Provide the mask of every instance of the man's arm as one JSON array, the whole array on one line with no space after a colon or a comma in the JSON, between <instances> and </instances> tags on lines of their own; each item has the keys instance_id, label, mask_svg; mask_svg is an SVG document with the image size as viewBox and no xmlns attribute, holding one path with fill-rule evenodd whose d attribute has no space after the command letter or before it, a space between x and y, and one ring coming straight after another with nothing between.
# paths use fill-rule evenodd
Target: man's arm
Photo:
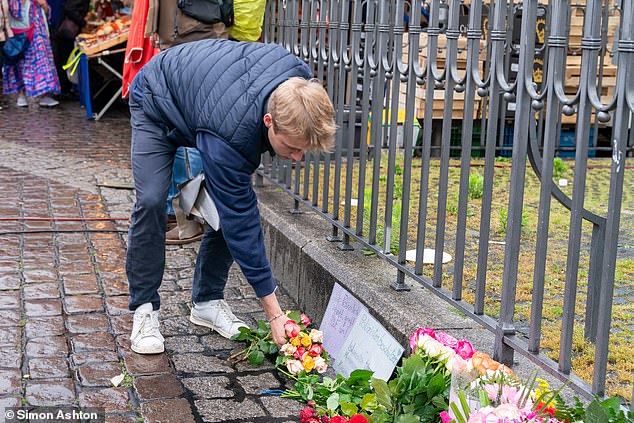
<instances>
[{"instance_id":1,"label":"man's arm","mask_svg":"<svg viewBox=\"0 0 634 423\"><path fill-rule=\"evenodd\" d=\"M257 199L251 185L252 165L230 146L221 140L206 132L198 132L197 142L202 158L208 189L216 205L220 219L220 223L226 243L234 259L239 265L247 280L251 285L260 299L268 319L273 319L272 324L274 340L279 343L284 343L283 326L284 318L279 317L281 310L275 294L276 287L266 255L257 204Z\"/></svg>"}]
</instances>

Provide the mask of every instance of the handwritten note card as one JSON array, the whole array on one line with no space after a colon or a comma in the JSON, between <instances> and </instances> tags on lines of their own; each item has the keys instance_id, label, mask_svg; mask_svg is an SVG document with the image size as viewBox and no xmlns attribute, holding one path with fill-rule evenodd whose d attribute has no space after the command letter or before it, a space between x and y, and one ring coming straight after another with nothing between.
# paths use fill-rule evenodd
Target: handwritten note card
<instances>
[{"instance_id":1,"label":"handwritten note card","mask_svg":"<svg viewBox=\"0 0 634 423\"><path fill-rule=\"evenodd\" d=\"M365 308L359 314L344 344L339 351L333 366L336 371L346 377L355 369L366 369L374 371L374 376L387 381L403 353L404 349L377 320L370 315Z\"/></svg>"},{"instance_id":2,"label":"handwritten note card","mask_svg":"<svg viewBox=\"0 0 634 423\"><path fill-rule=\"evenodd\" d=\"M340 350L347 338L360 312L367 309L362 303L340 285L336 282L335 284L319 330L323 331L324 339L323 346L332 358L336 358Z\"/></svg>"}]
</instances>

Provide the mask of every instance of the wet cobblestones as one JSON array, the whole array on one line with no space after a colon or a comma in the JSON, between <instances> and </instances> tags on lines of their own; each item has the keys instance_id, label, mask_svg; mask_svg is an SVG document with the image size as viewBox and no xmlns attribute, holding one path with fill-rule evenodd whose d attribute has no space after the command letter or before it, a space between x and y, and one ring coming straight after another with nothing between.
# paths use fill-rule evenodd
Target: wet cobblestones
<instances>
[{"instance_id":1,"label":"wet cobblestones","mask_svg":"<svg viewBox=\"0 0 634 423\"><path fill-rule=\"evenodd\" d=\"M63 103L54 110L42 110L34 106L24 110L15 109L12 97L3 97L0 119L0 217L14 220L0 220L0 407L71 406L105 408L108 422L172 422L283 423L297 421L298 404L293 401L261 395L262 390L284 388L284 382L269 364L255 368L245 364L231 365L226 359L241 346L206 329L194 326L188 320L193 269L198 245L168 247L165 279L160 291L162 296L161 327L166 340L166 354L143 356L130 352L128 337L133 317L127 309L128 297L125 262L127 220L134 200L130 186L129 155L130 132L128 118L124 110L108 112L100 122L87 121L77 103ZM262 314L259 302L237 269L231 271L226 297L238 316L253 324ZM125 386L113 387L109 379L124 372L127 376ZM62 221L58 218L122 218L112 221ZM294 303L284 296L281 302L287 306ZM24 220L37 217L43 220Z\"/></svg>"}]
</instances>

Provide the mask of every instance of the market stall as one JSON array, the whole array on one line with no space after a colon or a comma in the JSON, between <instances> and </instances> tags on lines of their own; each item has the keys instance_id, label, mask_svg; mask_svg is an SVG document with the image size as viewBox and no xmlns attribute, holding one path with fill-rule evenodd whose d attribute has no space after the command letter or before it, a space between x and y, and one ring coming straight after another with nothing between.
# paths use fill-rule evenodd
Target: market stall
<instances>
[{"instance_id":1,"label":"market stall","mask_svg":"<svg viewBox=\"0 0 634 423\"><path fill-rule=\"evenodd\" d=\"M104 22L96 19L89 20L85 32L78 35L76 42L78 47L82 53L79 60L79 84L80 100L86 111L86 117L99 120L103 115L121 95L121 88L110 98L98 113L93 114L92 103L93 97L99 96L108 84L104 84L96 93L91 94L90 87L89 64L90 59L103 68L115 78L112 79L119 82L123 79L121 72L105 61L104 56L125 52L125 46L128 39L130 24L130 18L126 15L121 15L115 18Z\"/></svg>"}]
</instances>

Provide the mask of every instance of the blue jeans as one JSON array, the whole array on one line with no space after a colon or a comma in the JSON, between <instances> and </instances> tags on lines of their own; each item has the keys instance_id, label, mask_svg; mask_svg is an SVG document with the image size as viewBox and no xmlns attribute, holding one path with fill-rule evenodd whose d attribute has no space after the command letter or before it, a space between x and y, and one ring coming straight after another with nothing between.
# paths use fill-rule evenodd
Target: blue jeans
<instances>
[{"instance_id":1,"label":"blue jeans","mask_svg":"<svg viewBox=\"0 0 634 423\"><path fill-rule=\"evenodd\" d=\"M160 298L158 291L163 277L165 262L166 201L172 180L172 171L175 153L182 141L169 136L166 126L149 118L143 110L141 105L142 93L134 79L129 102L131 115L132 137L132 169L135 183L136 199L128 235L128 246L126 260L126 272L129 283L130 298L129 309L134 310L140 305L151 302L155 311L160 308ZM233 261L221 231L207 230L202 240L197 259L193 281L192 298L194 302L222 299L229 269Z\"/></svg>"},{"instance_id":2,"label":"blue jeans","mask_svg":"<svg viewBox=\"0 0 634 423\"><path fill-rule=\"evenodd\" d=\"M178 191L177 186L187 180L187 176L185 156L185 151L186 149L189 158L191 174L191 178L197 175L203 170L202 162L199 151L195 148L185 147L178 147L174 160L172 172L172 178L168 194L166 206L167 214L173 216L174 214L174 210L172 204L172 199L177 195Z\"/></svg>"}]
</instances>

